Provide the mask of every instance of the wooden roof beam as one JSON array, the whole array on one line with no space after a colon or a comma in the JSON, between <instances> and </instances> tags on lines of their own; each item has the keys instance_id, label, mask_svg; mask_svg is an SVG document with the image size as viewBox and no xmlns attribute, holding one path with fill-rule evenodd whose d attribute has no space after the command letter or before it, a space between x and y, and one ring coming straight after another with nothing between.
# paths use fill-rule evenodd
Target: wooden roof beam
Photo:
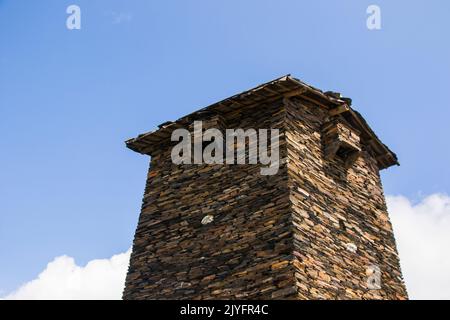
<instances>
[{"instance_id":1,"label":"wooden roof beam","mask_svg":"<svg viewBox=\"0 0 450 320\"><path fill-rule=\"evenodd\" d=\"M283 94L283 97L288 98L292 97L297 96L303 95L307 90L307 89L303 87L301 88L295 89L291 91L289 91Z\"/></svg>"},{"instance_id":2,"label":"wooden roof beam","mask_svg":"<svg viewBox=\"0 0 450 320\"><path fill-rule=\"evenodd\" d=\"M348 105L344 104L330 110L329 113L330 116L335 116L343 113L346 112L350 111L350 107Z\"/></svg>"}]
</instances>

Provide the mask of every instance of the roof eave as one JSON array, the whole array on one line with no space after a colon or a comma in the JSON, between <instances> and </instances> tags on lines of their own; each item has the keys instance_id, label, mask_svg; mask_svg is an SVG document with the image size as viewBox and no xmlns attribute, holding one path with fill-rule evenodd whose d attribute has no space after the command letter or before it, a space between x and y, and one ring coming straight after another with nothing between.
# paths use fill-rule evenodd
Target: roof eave
<instances>
[{"instance_id":1,"label":"roof eave","mask_svg":"<svg viewBox=\"0 0 450 320\"><path fill-rule=\"evenodd\" d=\"M181 127L189 121L202 115L203 113L212 111L219 112L225 112L240 108L256 105L268 99L275 99L297 95L301 97L312 99L321 106L329 109L346 104L346 101L326 94L322 91L288 75L284 76L230 97L194 112L179 119L173 122L167 122L159 126L158 130L142 134L125 142L127 147L132 150L139 153L149 155L155 153L162 140L170 138L171 132L175 129ZM364 131L373 141L380 154L377 160L380 170L387 168L393 165L399 165L396 155L384 144L381 141L360 114L349 106L349 113L360 130Z\"/></svg>"}]
</instances>

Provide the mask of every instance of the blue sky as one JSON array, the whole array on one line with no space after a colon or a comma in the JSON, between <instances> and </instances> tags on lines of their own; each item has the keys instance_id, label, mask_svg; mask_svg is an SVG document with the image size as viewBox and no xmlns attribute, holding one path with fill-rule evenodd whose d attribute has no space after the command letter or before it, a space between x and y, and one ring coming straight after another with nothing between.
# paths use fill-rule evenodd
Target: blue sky
<instances>
[{"instance_id":1,"label":"blue sky","mask_svg":"<svg viewBox=\"0 0 450 320\"><path fill-rule=\"evenodd\" d=\"M445 0L417 1L351 0L279 1L255 0L199 1L100 1L50 1L0 0L0 296L37 276L54 257L66 254L75 258L79 264L125 251L130 247L139 212L149 159L125 148L123 141L204 106L282 75L289 73L321 89L338 91L352 98L354 107L362 113L381 139L398 154L401 165L383 172L383 180L386 194L406 196L414 202L429 194L450 192L449 118L450 58L450 2ZM382 17L382 30L371 31L366 28L366 9L371 4L380 5ZM82 14L81 30L67 30L66 25L66 9L71 3L80 6Z\"/></svg>"}]
</instances>

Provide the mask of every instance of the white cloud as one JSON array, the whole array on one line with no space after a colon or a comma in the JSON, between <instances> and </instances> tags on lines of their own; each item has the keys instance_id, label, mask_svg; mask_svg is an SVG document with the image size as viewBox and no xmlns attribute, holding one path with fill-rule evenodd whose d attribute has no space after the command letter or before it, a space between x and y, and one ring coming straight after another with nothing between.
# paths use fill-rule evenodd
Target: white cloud
<instances>
[{"instance_id":1,"label":"white cloud","mask_svg":"<svg viewBox=\"0 0 450 320\"><path fill-rule=\"evenodd\" d=\"M387 196L387 202L400 256L401 264L409 295L411 299L450 299L450 197L446 195L436 194L427 197L415 204L403 196ZM131 250L115 255L108 259L91 260L85 267L77 266L73 258L66 256L56 257L37 278L27 283L14 292L3 298L6 299L121 299Z\"/></svg>"},{"instance_id":2,"label":"white cloud","mask_svg":"<svg viewBox=\"0 0 450 320\"><path fill-rule=\"evenodd\" d=\"M48 264L45 270L41 272L37 278L23 285L19 289L3 298L6 299L41 299L45 300L60 299L64 300L99 299L121 299L121 297L125 282L125 278L128 267L131 249L126 252L115 255L108 259L98 259L90 261L83 267L76 265L75 261L72 257L66 256L61 256L56 258Z\"/></svg>"},{"instance_id":3,"label":"white cloud","mask_svg":"<svg viewBox=\"0 0 450 320\"><path fill-rule=\"evenodd\" d=\"M442 194L435 194L424 198L421 202L414 204L404 196L388 196L387 201L399 252L402 269L409 295L411 299L450 299L450 197Z\"/></svg>"}]
</instances>

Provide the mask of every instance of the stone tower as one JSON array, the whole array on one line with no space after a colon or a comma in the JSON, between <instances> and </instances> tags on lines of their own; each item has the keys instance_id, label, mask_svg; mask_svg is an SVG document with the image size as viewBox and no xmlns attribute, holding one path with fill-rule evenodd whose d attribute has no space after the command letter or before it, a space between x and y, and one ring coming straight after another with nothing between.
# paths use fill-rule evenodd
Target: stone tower
<instances>
[{"instance_id":1,"label":"stone tower","mask_svg":"<svg viewBox=\"0 0 450 320\"><path fill-rule=\"evenodd\" d=\"M379 171L398 163L396 155L381 142L358 112L351 108L351 100L332 92L323 92L288 75L226 99L175 121L162 124L156 131L140 135L126 142L128 148L151 157L141 212L136 232L123 299L407 299L391 224L387 212ZM179 128L189 129L196 120L203 120L203 129L216 128L222 131L229 128L256 129L279 129L279 171L274 175L260 175L261 164L173 164L170 151L176 143L171 141L172 130Z\"/></svg>"}]
</instances>

